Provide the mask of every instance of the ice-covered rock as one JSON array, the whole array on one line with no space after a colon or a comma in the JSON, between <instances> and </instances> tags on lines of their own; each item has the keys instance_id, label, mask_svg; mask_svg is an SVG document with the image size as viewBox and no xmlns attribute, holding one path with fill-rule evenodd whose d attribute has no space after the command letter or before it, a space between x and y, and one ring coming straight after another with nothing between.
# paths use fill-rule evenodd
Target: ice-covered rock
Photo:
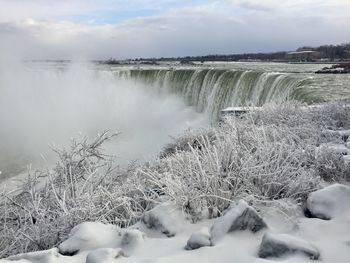
<instances>
[{"instance_id":1,"label":"ice-covered rock","mask_svg":"<svg viewBox=\"0 0 350 263\"><path fill-rule=\"evenodd\" d=\"M122 249L118 248L117 249L111 248L101 248L92 251L87 255L86 259L86 263L109 263L118 262L118 259L122 258L120 257L125 257L125 254Z\"/></svg>"},{"instance_id":2,"label":"ice-covered rock","mask_svg":"<svg viewBox=\"0 0 350 263\"><path fill-rule=\"evenodd\" d=\"M104 224L97 222L85 222L78 225L73 228L70 233L69 238L58 246L60 253L64 255L71 255L76 253L79 251L89 250L106 247L117 247L120 243L122 237L122 233L121 229L116 226L108 224Z\"/></svg>"},{"instance_id":3,"label":"ice-covered rock","mask_svg":"<svg viewBox=\"0 0 350 263\"><path fill-rule=\"evenodd\" d=\"M20 254L13 256L7 257L8 262L25 263L27 262L34 263L45 263L58 261L58 260L61 256L58 252L57 248L47 250L34 252ZM4 262L3 261L0 258L0 262ZM5 263L7 261L4 260Z\"/></svg>"},{"instance_id":4,"label":"ice-covered rock","mask_svg":"<svg viewBox=\"0 0 350 263\"><path fill-rule=\"evenodd\" d=\"M202 228L201 230L192 234L187 242L187 244L185 247L186 250L192 250L200 248L206 246L211 246L211 238L208 228Z\"/></svg>"},{"instance_id":5,"label":"ice-covered rock","mask_svg":"<svg viewBox=\"0 0 350 263\"><path fill-rule=\"evenodd\" d=\"M307 241L296 237L285 234L277 234L265 233L262 240L258 254L260 258L279 257L285 256L291 254L301 254L305 255L311 259L316 260L320 258L320 253L316 247Z\"/></svg>"},{"instance_id":6,"label":"ice-covered rock","mask_svg":"<svg viewBox=\"0 0 350 263\"><path fill-rule=\"evenodd\" d=\"M132 250L138 243L142 243L144 240L144 234L138 230L134 230L122 229L116 226L109 224L104 224L97 222L85 222L74 227L71 232L69 238L58 246L60 253L64 255L73 255L80 251L91 250L101 248L122 248L128 251Z\"/></svg>"},{"instance_id":7,"label":"ice-covered rock","mask_svg":"<svg viewBox=\"0 0 350 263\"><path fill-rule=\"evenodd\" d=\"M248 205L245 201L241 200L238 204L230 209L221 217L216 220L211 228L210 232L212 240L215 241L223 236L227 233L239 230L249 230L254 233L259 231L267 227L266 223L261 216L257 213L255 209Z\"/></svg>"},{"instance_id":8,"label":"ice-covered rock","mask_svg":"<svg viewBox=\"0 0 350 263\"><path fill-rule=\"evenodd\" d=\"M340 184L334 184L314 192L309 195L306 204L307 212L309 216L328 220L336 217L340 217L346 215L344 214L350 215L350 187Z\"/></svg>"},{"instance_id":9,"label":"ice-covered rock","mask_svg":"<svg viewBox=\"0 0 350 263\"><path fill-rule=\"evenodd\" d=\"M159 205L149 211L145 212L142 218L142 222L149 228L155 230L164 234L168 237L172 237L176 235L179 227L179 216L176 209L172 206L166 203Z\"/></svg>"}]
</instances>

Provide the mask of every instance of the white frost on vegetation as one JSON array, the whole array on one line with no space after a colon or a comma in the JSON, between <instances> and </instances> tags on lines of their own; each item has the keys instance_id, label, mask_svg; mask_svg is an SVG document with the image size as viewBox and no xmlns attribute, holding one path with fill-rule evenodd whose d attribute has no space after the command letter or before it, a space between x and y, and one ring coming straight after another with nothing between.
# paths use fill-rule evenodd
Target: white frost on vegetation
<instances>
[{"instance_id":1,"label":"white frost on vegetation","mask_svg":"<svg viewBox=\"0 0 350 263\"><path fill-rule=\"evenodd\" d=\"M93 140L73 140L70 149L55 149L60 159L54 168L32 172L18 194L4 192L0 194L0 258L20 253L50 249L67 241L71 228L88 221L112 224L123 233L132 226L136 229L145 213L163 202L171 202L175 209L188 220L174 218L181 227L176 229L176 237L149 235L144 242L136 242L131 250L120 246L121 239L113 239L113 248L123 248L129 257L120 257L121 262L218 262L232 262L233 258L239 263L258 262L257 251L263 233L252 234L248 231L239 231L223 236L217 245L190 251L184 249L189 237L203 227L210 228L217 217L223 216L224 211L238 200L243 199L252 204L270 204L270 206L259 205L259 214L268 216L271 208L274 212L281 207L289 207L283 200L293 200L293 211L298 210L298 215L309 194L332 182L344 182L349 179L349 165L345 163L342 155L328 148L317 154L317 147L324 143L341 143L343 139L339 134L323 134L324 129L348 130L350 126L350 113L348 108L333 104L307 110L291 104L268 106L261 111L241 118L228 118L219 126L193 134L189 133L180 138L155 161L141 165L134 163L127 167L117 167L112 159L103 152L102 143L111 138L105 132ZM350 231L347 220L341 216L335 220L326 221L298 216L294 229L302 239L312 240L321 251L323 262L348 262L350 258L349 243ZM85 263L86 255L92 250L85 250L72 257L51 255L47 262L64 262ZM91 249L97 249L109 243L97 236L96 240L87 242ZM268 218L269 227L278 233L286 229L283 222L271 225L275 220ZM84 249L84 240L72 245L75 249ZM307 262L303 259L293 257L284 262ZM106 230L106 240L112 237L115 232ZM292 214L281 209L280 214ZM94 230L86 232L95 235ZM95 246L94 241L101 244Z\"/></svg>"}]
</instances>

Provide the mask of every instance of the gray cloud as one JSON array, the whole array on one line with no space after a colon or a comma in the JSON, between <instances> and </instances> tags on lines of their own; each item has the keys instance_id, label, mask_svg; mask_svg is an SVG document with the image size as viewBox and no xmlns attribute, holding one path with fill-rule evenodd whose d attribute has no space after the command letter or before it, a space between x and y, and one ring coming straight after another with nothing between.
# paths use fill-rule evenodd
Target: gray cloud
<instances>
[{"instance_id":1,"label":"gray cloud","mask_svg":"<svg viewBox=\"0 0 350 263\"><path fill-rule=\"evenodd\" d=\"M77 23L55 19L51 20L26 19L19 21L11 21L0 23L0 46L1 50L0 55L13 54L21 58L34 58L38 59L55 58L103 58L114 57L118 58L137 57L198 55L203 54L249 52L283 50L290 50L302 45L315 45L327 43L337 43L349 41L350 29L350 18L347 12L350 6L348 1L337 0L333 1L289 0L284 1L270 0L263 1L251 0L224 0L183 8L170 9L162 15L134 18L119 24L98 25L87 23Z\"/></svg>"}]
</instances>

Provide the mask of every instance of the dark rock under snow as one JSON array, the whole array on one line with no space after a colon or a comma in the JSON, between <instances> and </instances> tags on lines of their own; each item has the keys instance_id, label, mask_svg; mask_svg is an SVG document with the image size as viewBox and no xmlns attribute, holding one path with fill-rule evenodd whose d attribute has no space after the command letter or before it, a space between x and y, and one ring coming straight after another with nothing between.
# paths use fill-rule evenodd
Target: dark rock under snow
<instances>
[{"instance_id":1,"label":"dark rock under snow","mask_svg":"<svg viewBox=\"0 0 350 263\"><path fill-rule=\"evenodd\" d=\"M339 184L334 184L314 192L310 194L307 200L306 205L306 212L309 217L314 217L327 220L347 214L350 214L350 187L345 185Z\"/></svg>"},{"instance_id":2,"label":"dark rock under snow","mask_svg":"<svg viewBox=\"0 0 350 263\"><path fill-rule=\"evenodd\" d=\"M209 233L207 228L204 228L199 231L195 233L192 234L187 242L187 244L185 247L186 250L194 250L203 247L212 245L211 241L211 237Z\"/></svg>"},{"instance_id":3,"label":"dark rock under snow","mask_svg":"<svg viewBox=\"0 0 350 263\"><path fill-rule=\"evenodd\" d=\"M274 234L266 233L263 237L258 254L260 258L280 257L289 255L294 254L301 254L306 256L311 259L316 260L320 258L320 253L316 247L307 241L296 237L285 234Z\"/></svg>"},{"instance_id":4,"label":"dark rock under snow","mask_svg":"<svg viewBox=\"0 0 350 263\"><path fill-rule=\"evenodd\" d=\"M173 212L174 208L168 205L164 204L157 206L151 210L144 213L143 218L142 216L142 221L146 226L147 227L156 231L160 232L168 237L172 237L176 235L177 229L177 224L176 218L172 217L174 213Z\"/></svg>"},{"instance_id":5,"label":"dark rock under snow","mask_svg":"<svg viewBox=\"0 0 350 263\"><path fill-rule=\"evenodd\" d=\"M257 212L255 209L248 205L245 201L241 200L238 204L230 209L221 217L216 220L212 227L210 232L211 236L214 241L222 237L227 233L240 230L249 230L254 233L259 231L267 227L267 225L261 216Z\"/></svg>"}]
</instances>

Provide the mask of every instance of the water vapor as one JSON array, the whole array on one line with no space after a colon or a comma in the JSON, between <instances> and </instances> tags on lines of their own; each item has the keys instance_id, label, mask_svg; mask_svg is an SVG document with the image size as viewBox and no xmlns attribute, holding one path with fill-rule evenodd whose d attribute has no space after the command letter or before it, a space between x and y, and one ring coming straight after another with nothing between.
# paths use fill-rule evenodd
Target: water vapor
<instances>
[{"instance_id":1,"label":"water vapor","mask_svg":"<svg viewBox=\"0 0 350 263\"><path fill-rule=\"evenodd\" d=\"M41 152L46 156L50 153L48 144L66 145L70 138L82 134L94 137L99 132L106 130L121 133L114 144L108 146L110 153L117 155L121 163L138 158L143 159L157 153L165 143L171 141L170 136L175 136L189 127L197 127L206 124L206 118L185 105L181 98L165 93L159 94L145 86L116 78L113 72L107 69L96 70L95 65L77 64L72 65L33 63L19 64L0 68L0 160L0 171L2 165L1 161L12 156L29 156L33 159L39 159Z\"/></svg>"}]
</instances>

